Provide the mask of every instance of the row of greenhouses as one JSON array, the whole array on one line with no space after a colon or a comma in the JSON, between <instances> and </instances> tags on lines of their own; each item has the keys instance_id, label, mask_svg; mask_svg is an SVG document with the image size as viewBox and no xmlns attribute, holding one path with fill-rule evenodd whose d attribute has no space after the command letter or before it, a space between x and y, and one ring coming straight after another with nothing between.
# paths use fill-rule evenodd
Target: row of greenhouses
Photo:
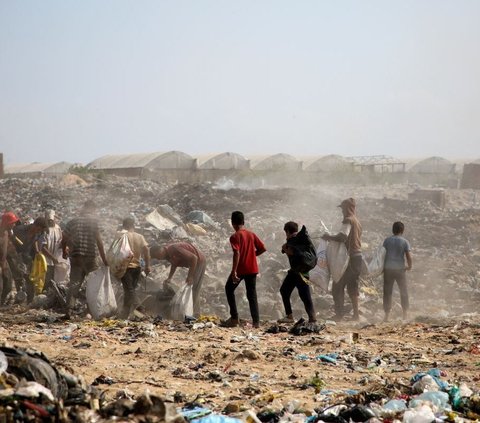
<instances>
[{"instance_id":1,"label":"row of greenhouses","mask_svg":"<svg viewBox=\"0 0 480 423\"><path fill-rule=\"evenodd\" d=\"M125 176L139 176L146 171L182 170L207 171L237 171L248 170L261 172L270 171L339 172L345 173L356 172L386 173L405 172L424 174L453 174L460 170L458 165L446 159L439 157L432 157L421 160L402 160L387 156L365 156L347 157L336 155L331 155L312 157L297 157L287 154L260 155L246 156L231 152L194 157L183 152L175 151L135 154L118 154L102 156L85 165L84 168ZM73 165L66 162L51 163L7 164L3 167L5 175L22 176L20 175L42 176L67 174ZM480 163L480 159L475 162Z\"/></svg>"}]
</instances>

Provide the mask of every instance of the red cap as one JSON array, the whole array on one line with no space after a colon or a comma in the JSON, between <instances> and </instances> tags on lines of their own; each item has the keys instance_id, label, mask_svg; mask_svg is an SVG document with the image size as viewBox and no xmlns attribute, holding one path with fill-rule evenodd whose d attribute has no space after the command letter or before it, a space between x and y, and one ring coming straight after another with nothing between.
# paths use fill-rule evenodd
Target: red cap
<instances>
[{"instance_id":1,"label":"red cap","mask_svg":"<svg viewBox=\"0 0 480 423\"><path fill-rule=\"evenodd\" d=\"M3 227L17 222L20 219L12 212L7 212L2 215L1 223Z\"/></svg>"}]
</instances>

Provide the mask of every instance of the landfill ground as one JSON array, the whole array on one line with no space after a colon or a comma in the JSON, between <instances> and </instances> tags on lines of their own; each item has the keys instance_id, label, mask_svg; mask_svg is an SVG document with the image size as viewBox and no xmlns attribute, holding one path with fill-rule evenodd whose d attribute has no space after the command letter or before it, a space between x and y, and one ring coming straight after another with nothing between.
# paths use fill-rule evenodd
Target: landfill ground
<instances>
[{"instance_id":1,"label":"landfill ground","mask_svg":"<svg viewBox=\"0 0 480 423\"><path fill-rule=\"evenodd\" d=\"M261 272L257 283L262 324L258 330L251 327L244 288L237 289L237 300L244 327L225 329L209 322L194 326L159 318L152 312L132 322L109 320L96 322L85 317L63 322L60 313L11 305L0 308L0 339L10 345L37 349L47 355L54 364L84 378L88 385L96 380L108 399L113 399L121 392L136 396L148 390L178 404L195 401L217 411L238 412L245 409L302 409L307 412L342 402L344 397L358 392L377 393L388 399L411 393L411 376L436 367L446 372L444 379L453 384L464 383L475 392L480 389L480 204L475 191L446 189L446 207L442 209L426 201L408 201L408 194L417 187L406 185L349 186L320 186L297 189L290 188L222 185L170 185L147 181L87 179L85 184L72 177L62 180L0 180L0 207L16 210L22 218L38 216L47 207L55 208L62 224L72 217L86 199L95 198L104 228L103 236L108 246L121 219L131 212L137 218L139 229L151 244L165 242L178 234L175 229L159 231L146 224L145 216L160 205L169 205L182 220L191 210L202 210L212 218L216 225L204 225L206 235L199 237L182 233L206 253L208 261L202 300L204 314L212 319L228 317L223 287L229 271L231 256L228 244L230 213L238 208L246 213L247 224L265 241L268 251L259 259ZM393 221L400 220L406 224L405 237L412 243L414 267L409 276L411 308L409 321L401 322L398 290L394 295L392 321L383 323L381 278L363 280L361 291L361 321L335 324L329 320L333 313L331 295L314 287L314 300L320 324L327 323L319 333L295 336L285 332L265 333L283 313L279 287L287 269L286 258L279 253L284 239L283 225L288 219L306 224L315 241L323 231L320 220L334 233L341 219L339 200L351 196L357 199L366 255L389 235ZM152 274L140 289L144 294L160 288L169 270L163 263L156 263ZM305 314L295 290L292 296L295 318ZM179 271L174 282L180 286L185 273ZM319 356L335 352L322 360Z\"/></svg>"},{"instance_id":2,"label":"landfill ground","mask_svg":"<svg viewBox=\"0 0 480 423\"><path fill-rule=\"evenodd\" d=\"M380 393L391 399L409 390L411 378L415 373L437 367L445 371L450 382L464 382L472 389L480 385L480 319L449 319L428 323L402 323L398 321L386 324L361 325L348 323L328 327L318 335L297 337L285 333L265 335L266 323L261 329L241 328L227 329L214 327L192 331L177 325L180 331L169 328L169 322L154 326L142 321L126 326L123 322L44 323L45 314L33 313L16 317L3 313L0 337L10 344L43 351L53 363L83 377L88 385L103 375L99 388L105 390L107 399L114 399L120 390L126 390L132 395L139 395L147 389L167 400L183 403L195 400L214 410L233 412L252 408L258 411L265 408L280 410L294 401L294 407L309 412L339 402L353 390ZM332 352L340 354L336 365L314 359L318 355ZM313 379L317 375L323 382Z\"/></svg>"}]
</instances>

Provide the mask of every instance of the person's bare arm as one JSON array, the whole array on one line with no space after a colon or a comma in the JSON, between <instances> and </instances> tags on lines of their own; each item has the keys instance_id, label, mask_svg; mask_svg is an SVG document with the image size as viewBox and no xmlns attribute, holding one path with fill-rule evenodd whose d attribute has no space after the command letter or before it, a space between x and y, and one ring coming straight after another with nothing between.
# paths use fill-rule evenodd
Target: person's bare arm
<instances>
[{"instance_id":1,"label":"person's bare arm","mask_svg":"<svg viewBox=\"0 0 480 423\"><path fill-rule=\"evenodd\" d=\"M239 252L238 250L234 250L233 253L232 265L231 276L234 283L238 283L239 281L238 275L237 274L237 270L239 262Z\"/></svg>"},{"instance_id":2,"label":"person's bare arm","mask_svg":"<svg viewBox=\"0 0 480 423\"><path fill-rule=\"evenodd\" d=\"M146 275L147 275L151 272L150 261L150 251L148 245L145 245L142 250L142 255L145 262L145 266L144 270Z\"/></svg>"},{"instance_id":3,"label":"person's bare arm","mask_svg":"<svg viewBox=\"0 0 480 423\"><path fill-rule=\"evenodd\" d=\"M165 283L169 283L173 277L176 271L177 267L176 265L171 264L170 269L170 270L169 274L167 278L164 282Z\"/></svg>"},{"instance_id":4,"label":"person's bare arm","mask_svg":"<svg viewBox=\"0 0 480 423\"><path fill-rule=\"evenodd\" d=\"M409 272L412 268L412 264L413 264L412 260L412 256L410 251L407 251L405 254L407 262L407 266L406 270L409 270Z\"/></svg>"},{"instance_id":5,"label":"person's bare arm","mask_svg":"<svg viewBox=\"0 0 480 423\"><path fill-rule=\"evenodd\" d=\"M68 250L68 246L69 238L66 232L63 232L62 237L61 243L62 253L63 258L66 259L68 258L69 251Z\"/></svg>"},{"instance_id":6,"label":"person's bare arm","mask_svg":"<svg viewBox=\"0 0 480 423\"><path fill-rule=\"evenodd\" d=\"M35 254L37 254L41 253L40 243L38 239L36 239L35 241L34 239L33 247Z\"/></svg>"},{"instance_id":7,"label":"person's bare arm","mask_svg":"<svg viewBox=\"0 0 480 423\"><path fill-rule=\"evenodd\" d=\"M47 257L52 260L54 264L58 264L58 260L48 249L46 245L44 245L41 251L41 253L45 255Z\"/></svg>"},{"instance_id":8,"label":"person's bare arm","mask_svg":"<svg viewBox=\"0 0 480 423\"><path fill-rule=\"evenodd\" d=\"M108 262L106 258L105 250L104 249L104 245L99 232L97 232L96 237L96 241L98 250L101 258L105 266L108 266Z\"/></svg>"}]
</instances>

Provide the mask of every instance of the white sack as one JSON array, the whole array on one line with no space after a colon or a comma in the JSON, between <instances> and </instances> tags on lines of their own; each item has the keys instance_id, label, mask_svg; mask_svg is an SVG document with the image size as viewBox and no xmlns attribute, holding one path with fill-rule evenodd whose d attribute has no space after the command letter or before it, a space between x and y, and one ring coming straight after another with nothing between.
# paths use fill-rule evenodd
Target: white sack
<instances>
[{"instance_id":1,"label":"white sack","mask_svg":"<svg viewBox=\"0 0 480 423\"><path fill-rule=\"evenodd\" d=\"M338 282L343 275L348 265L349 259L349 255L345 245L343 242L329 241L327 247L326 254L327 258L328 268L332 276L333 282Z\"/></svg>"},{"instance_id":2,"label":"white sack","mask_svg":"<svg viewBox=\"0 0 480 423\"><path fill-rule=\"evenodd\" d=\"M113 288L110 277L110 272L109 267L102 266L86 276L86 299L89 310L92 316L95 320L99 320L105 317L109 317L115 313L117 309L117 305Z\"/></svg>"},{"instance_id":3,"label":"white sack","mask_svg":"<svg viewBox=\"0 0 480 423\"><path fill-rule=\"evenodd\" d=\"M127 231L123 231L122 235L115 239L109 249L107 253L107 261L111 272L116 278L121 279L124 275L134 255L129 243Z\"/></svg>"},{"instance_id":4,"label":"white sack","mask_svg":"<svg viewBox=\"0 0 480 423\"><path fill-rule=\"evenodd\" d=\"M318 287L327 293L330 277L330 272L328 267L327 256L327 250L328 242L322 239L321 239L316 249L317 257L317 264L314 269L309 272L309 276L310 280L315 287Z\"/></svg>"},{"instance_id":5,"label":"white sack","mask_svg":"<svg viewBox=\"0 0 480 423\"><path fill-rule=\"evenodd\" d=\"M178 320L183 321L185 318L185 316L193 316L193 296L192 285L188 284L184 284L182 288L177 291L171 302L172 320Z\"/></svg>"}]
</instances>

